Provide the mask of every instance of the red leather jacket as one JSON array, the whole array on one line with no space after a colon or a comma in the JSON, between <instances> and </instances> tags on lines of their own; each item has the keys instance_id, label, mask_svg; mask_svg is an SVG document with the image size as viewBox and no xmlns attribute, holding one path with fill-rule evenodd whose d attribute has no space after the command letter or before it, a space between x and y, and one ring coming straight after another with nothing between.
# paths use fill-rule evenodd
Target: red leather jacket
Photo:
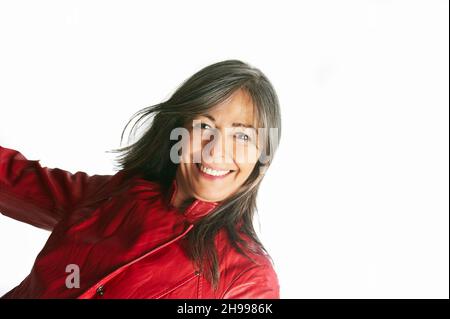
<instances>
[{"instance_id":1,"label":"red leather jacket","mask_svg":"<svg viewBox=\"0 0 450 319\"><path fill-rule=\"evenodd\" d=\"M159 184L136 177L125 179L122 170L113 175L88 175L83 172L72 173L59 169L42 167L38 161L28 160L20 152L0 146L0 212L12 218L53 232L37 257L30 274L16 287L1 298L250 298L279 298L279 285L276 273L268 257L255 254L251 255L259 264L254 263L237 252L231 245L224 230L220 231L215 241L219 257L220 280L218 290L214 291L209 283L186 256L182 248L181 239L195 226L194 222L214 209L218 204L195 200L185 211L181 212L169 204L177 189L175 179L168 193L164 192ZM79 287L68 288L66 281L71 272L66 272L67 265L76 265L79 269Z\"/></svg>"}]
</instances>

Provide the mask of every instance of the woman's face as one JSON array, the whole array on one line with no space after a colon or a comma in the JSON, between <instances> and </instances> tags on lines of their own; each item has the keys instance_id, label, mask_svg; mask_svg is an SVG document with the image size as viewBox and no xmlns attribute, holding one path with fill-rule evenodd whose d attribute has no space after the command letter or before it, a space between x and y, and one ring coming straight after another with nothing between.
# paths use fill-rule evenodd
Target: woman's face
<instances>
[{"instance_id":1,"label":"woman's face","mask_svg":"<svg viewBox=\"0 0 450 319\"><path fill-rule=\"evenodd\" d=\"M261 153L258 140L255 110L250 97L242 90L237 90L229 99L213 108L207 113L194 119L193 123L188 123L187 127L190 137L183 147L181 157L176 176L178 188L177 196L184 197L177 200L184 200L188 198L194 198L209 202L222 201L237 191L250 175L256 164Z\"/></svg>"}]
</instances>

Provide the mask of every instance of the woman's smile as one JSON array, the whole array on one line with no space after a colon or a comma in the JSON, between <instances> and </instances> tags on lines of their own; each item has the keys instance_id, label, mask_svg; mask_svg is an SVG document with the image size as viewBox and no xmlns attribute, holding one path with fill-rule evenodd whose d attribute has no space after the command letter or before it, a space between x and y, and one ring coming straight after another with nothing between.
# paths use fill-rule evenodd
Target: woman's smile
<instances>
[{"instance_id":1,"label":"woman's smile","mask_svg":"<svg viewBox=\"0 0 450 319\"><path fill-rule=\"evenodd\" d=\"M195 166L197 167L199 175L205 178L215 180L224 178L234 172L236 170L226 170L222 169L214 168L208 165L201 163L196 163Z\"/></svg>"}]
</instances>

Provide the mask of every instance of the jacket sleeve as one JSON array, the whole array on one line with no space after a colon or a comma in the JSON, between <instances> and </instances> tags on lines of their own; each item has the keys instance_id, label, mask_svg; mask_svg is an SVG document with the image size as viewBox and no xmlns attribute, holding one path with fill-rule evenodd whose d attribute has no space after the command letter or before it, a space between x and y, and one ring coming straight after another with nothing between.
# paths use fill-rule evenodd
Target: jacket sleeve
<instances>
[{"instance_id":1,"label":"jacket sleeve","mask_svg":"<svg viewBox=\"0 0 450 319\"><path fill-rule=\"evenodd\" d=\"M54 227L70 210L76 204L91 191L99 187L109 179L111 175L89 175L83 172L72 173L56 168L42 167L38 160L28 160L18 151L0 146L0 212L4 215L40 228L51 231Z\"/></svg>"},{"instance_id":2,"label":"jacket sleeve","mask_svg":"<svg viewBox=\"0 0 450 319\"><path fill-rule=\"evenodd\" d=\"M230 285L226 290L222 297L224 299L280 299L280 290L278 278L276 273L271 265L266 265L262 266L255 266L241 273Z\"/></svg>"}]
</instances>

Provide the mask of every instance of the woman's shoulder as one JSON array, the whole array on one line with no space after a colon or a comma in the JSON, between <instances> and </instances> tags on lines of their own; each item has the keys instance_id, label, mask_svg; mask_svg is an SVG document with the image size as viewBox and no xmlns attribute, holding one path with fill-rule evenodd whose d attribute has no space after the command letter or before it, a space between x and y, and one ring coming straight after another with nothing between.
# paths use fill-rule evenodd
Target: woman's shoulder
<instances>
[{"instance_id":1,"label":"woman's shoulder","mask_svg":"<svg viewBox=\"0 0 450 319\"><path fill-rule=\"evenodd\" d=\"M234 277L227 281L229 282L222 295L221 298L246 299L254 299L258 298L271 299L280 299L280 287L277 274L274 268L270 262L260 264L247 267L242 269L234 275Z\"/></svg>"},{"instance_id":2,"label":"woman's shoulder","mask_svg":"<svg viewBox=\"0 0 450 319\"><path fill-rule=\"evenodd\" d=\"M220 244L219 251L220 267L220 271L224 286L222 290L221 298L250 298L248 299L261 298L276 299L280 298L280 287L277 273L270 255L260 250L251 250L245 251L247 256L240 253L231 243L225 231L220 231L218 240ZM242 235L245 240L250 240L248 236ZM250 242L249 246L257 245Z\"/></svg>"},{"instance_id":3,"label":"woman's shoulder","mask_svg":"<svg viewBox=\"0 0 450 319\"><path fill-rule=\"evenodd\" d=\"M249 236L239 233L248 243L249 247L254 249L244 250L246 254L242 254L231 242L225 230L221 230L218 236L218 250L221 268L220 271L224 281L228 283L224 290L223 298L279 298L279 283L278 278L271 255L260 249L256 249L258 245L251 240Z\"/></svg>"}]
</instances>

